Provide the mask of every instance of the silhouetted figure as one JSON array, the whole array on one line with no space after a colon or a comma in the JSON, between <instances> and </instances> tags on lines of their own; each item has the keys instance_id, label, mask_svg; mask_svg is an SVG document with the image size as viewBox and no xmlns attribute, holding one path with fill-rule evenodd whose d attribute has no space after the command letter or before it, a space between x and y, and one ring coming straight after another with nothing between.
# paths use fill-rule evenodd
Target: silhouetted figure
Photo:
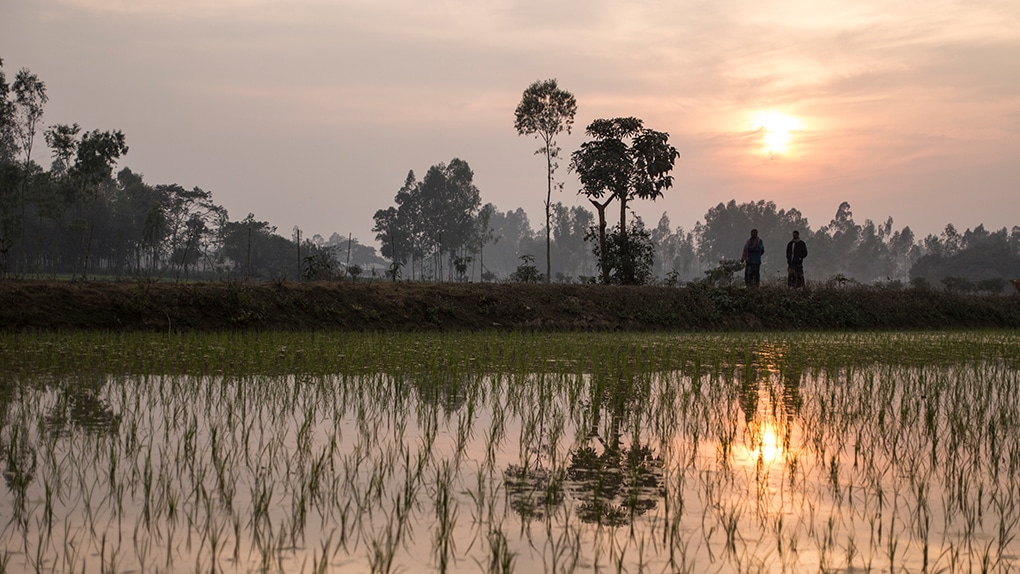
<instances>
[{"instance_id":1,"label":"silhouetted figure","mask_svg":"<svg viewBox=\"0 0 1020 574\"><path fill-rule=\"evenodd\" d=\"M787 244L786 255L788 266L788 287L793 288L803 288L805 285L803 263L803 259L807 257L808 252L805 243L799 237L799 231L792 231L792 240Z\"/></svg>"},{"instance_id":2,"label":"silhouetted figure","mask_svg":"<svg viewBox=\"0 0 1020 574\"><path fill-rule=\"evenodd\" d=\"M750 237L744 245L741 259L745 264L745 285L749 287L758 287L760 284L760 274L761 258L765 251L763 239L758 238L758 229L752 229Z\"/></svg>"}]
</instances>

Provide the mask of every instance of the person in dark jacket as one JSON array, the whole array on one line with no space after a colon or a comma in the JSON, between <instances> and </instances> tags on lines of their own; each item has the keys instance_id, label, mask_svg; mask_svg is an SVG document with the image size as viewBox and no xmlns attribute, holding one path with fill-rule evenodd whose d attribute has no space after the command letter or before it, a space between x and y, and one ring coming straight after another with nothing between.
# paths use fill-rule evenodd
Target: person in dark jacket
<instances>
[{"instance_id":1,"label":"person in dark jacket","mask_svg":"<svg viewBox=\"0 0 1020 574\"><path fill-rule=\"evenodd\" d=\"M758 229L752 229L750 237L744 245L741 259L745 264L745 285L749 287L758 287L760 284L760 274L761 258L765 251L763 239L758 238Z\"/></svg>"},{"instance_id":2,"label":"person in dark jacket","mask_svg":"<svg viewBox=\"0 0 1020 574\"><path fill-rule=\"evenodd\" d=\"M792 240L787 244L786 255L788 266L788 287L795 288L803 288L805 285L803 263L803 259L806 258L808 253L806 245L799 237L799 231L792 231Z\"/></svg>"}]
</instances>

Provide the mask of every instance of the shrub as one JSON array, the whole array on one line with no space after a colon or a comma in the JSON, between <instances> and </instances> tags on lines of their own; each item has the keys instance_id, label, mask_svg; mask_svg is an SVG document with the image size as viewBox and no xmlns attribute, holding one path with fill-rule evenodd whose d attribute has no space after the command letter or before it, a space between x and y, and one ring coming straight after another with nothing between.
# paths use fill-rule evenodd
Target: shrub
<instances>
[{"instance_id":1,"label":"shrub","mask_svg":"<svg viewBox=\"0 0 1020 574\"><path fill-rule=\"evenodd\" d=\"M594 227L590 228L585 238L586 241L593 241L593 253L597 259L600 276L607 276L609 284L644 285L651 279L654 266L654 247L649 231L645 229L640 219L632 221L630 231L625 235L621 234L619 226L614 227L612 231L606 235L606 254L602 255L598 241L593 239L598 238L598 230Z\"/></svg>"},{"instance_id":2,"label":"shrub","mask_svg":"<svg viewBox=\"0 0 1020 574\"><path fill-rule=\"evenodd\" d=\"M944 277L941 281L947 291L955 293L968 293L974 291L975 288L973 283L969 280L963 277L958 277L951 276L947 277Z\"/></svg>"},{"instance_id":3,"label":"shrub","mask_svg":"<svg viewBox=\"0 0 1020 574\"><path fill-rule=\"evenodd\" d=\"M978 292L984 292L990 294L1001 294L1005 289L1007 285L1007 281L1000 277L992 277L977 281L974 286Z\"/></svg>"},{"instance_id":4,"label":"shrub","mask_svg":"<svg viewBox=\"0 0 1020 574\"><path fill-rule=\"evenodd\" d=\"M360 276L362 272L362 268L356 264L351 264L347 269L348 274L351 276L352 280L356 280Z\"/></svg>"},{"instance_id":5,"label":"shrub","mask_svg":"<svg viewBox=\"0 0 1020 574\"><path fill-rule=\"evenodd\" d=\"M910 286L914 289L920 291L926 291L931 289L931 285L927 278L920 276L910 278Z\"/></svg>"},{"instance_id":6,"label":"shrub","mask_svg":"<svg viewBox=\"0 0 1020 574\"><path fill-rule=\"evenodd\" d=\"M530 255L522 255L520 258L521 262L516 269L511 275L511 280L520 283L537 283L543 280L544 276L538 270L534 263L534 256Z\"/></svg>"},{"instance_id":7,"label":"shrub","mask_svg":"<svg viewBox=\"0 0 1020 574\"><path fill-rule=\"evenodd\" d=\"M701 280L709 286L731 286L734 282L734 274L744 269L744 263L739 260L732 260L722 259L717 267L705 271L706 277Z\"/></svg>"}]
</instances>

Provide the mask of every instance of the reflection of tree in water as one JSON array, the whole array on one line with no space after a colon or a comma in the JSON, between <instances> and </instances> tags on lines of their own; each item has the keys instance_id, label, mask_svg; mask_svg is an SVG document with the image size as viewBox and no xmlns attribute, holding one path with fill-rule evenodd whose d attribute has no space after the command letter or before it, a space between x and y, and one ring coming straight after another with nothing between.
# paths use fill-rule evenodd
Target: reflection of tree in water
<instances>
[{"instance_id":1,"label":"reflection of tree in water","mask_svg":"<svg viewBox=\"0 0 1020 574\"><path fill-rule=\"evenodd\" d=\"M433 376L417 378L412 381L421 402L428 405L439 406L447 413L457 412L467 401L468 397L467 392L472 384L466 377L455 373L443 371Z\"/></svg>"},{"instance_id":2,"label":"reflection of tree in water","mask_svg":"<svg viewBox=\"0 0 1020 574\"><path fill-rule=\"evenodd\" d=\"M23 528L27 527L29 514L26 510L26 490L34 479L37 465L36 449L29 442L29 422L23 413L20 420L9 420L9 410L15 399L15 386L10 380L2 380L0 384L0 453L3 457L2 465L4 482L9 490L14 496L12 505L13 515L9 519ZM0 563L0 571L4 570Z\"/></svg>"},{"instance_id":3,"label":"reflection of tree in water","mask_svg":"<svg viewBox=\"0 0 1020 574\"><path fill-rule=\"evenodd\" d=\"M663 475L661 458L649 446L634 442L628 446L621 439L621 427L628 419L635 405L647 403L648 387L627 376L603 376L593 375L590 387L591 400L586 407L588 418L582 429L590 429L570 457L565 473L560 470L548 470L537 464L530 468L512 465L503 473L511 508L527 519L543 518L550 509L562 503L565 490L578 499L577 514L582 521L610 525L623 525L655 508L662 493Z\"/></svg>"},{"instance_id":4,"label":"reflection of tree in water","mask_svg":"<svg viewBox=\"0 0 1020 574\"><path fill-rule=\"evenodd\" d=\"M3 476L7 487L14 493L23 495L25 490L34 478L37 462L36 449L28 442L27 433L23 425L12 425L10 435L6 437L0 437L0 448L3 452L4 462Z\"/></svg>"},{"instance_id":5,"label":"reflection of tree in water","mask_svg":"<svg viewBox=\"0 0 1020 574\"><path fill-rule=\"evenodd\" d=\"M540 468L515 465L510 465L504 473L504 484L511 508L527 520L535 519L539 520L545 517L548 510L561 504L563 500L563 472Z\"/></svg>"},{"instance_id":6,"label":"reflection of tree in water","mask_svg":"<svg viewBox=\"0 0 1020 574\"><path fill-rule=\"evenodd\" d=\"M781 369L783 380L783 401L784 407L788 420L792 421L795 417L799 416L803 403L803 399L801 395L801 381L804 368L803 364L794 363L790 364L784 364Z\"/></svg>"},{"instance_id":7,"label":"reflection of tree in water","mask_svg":"<svg viewBox=\"0 0 1020 574\"><path fill-rule=\"evenodd\" d=\"M633 445L629 448L623 447L617 440L613 446L603 443L605 447L601 454L590 444L580 448L572 455L567 474L567 487L582 501L578 509L579 518L583 521L611 525L622 525L655 508L661 494L662 478L662 460L646 445Z\"/></svg>"},{"instance_id":8,"label":"reflection of tree in water","mask_svg":"<svg viewBox=\"0 0 1020 574\"><path fill-rule=\"evenodd\" d=\"M121 417L100 397L106 379L97 378L89 380L62 381L55 389L56 401L42 421L40 430L58 436L71 434L76 429L85 433L112 434L118 432ZM14 520L22 518L25 491L35 478L37 463L37 455L31 434L31 422L22 416L21 420L10 420L10 408L15 400L17 391L24 392L23 387L16 387L14 382L6 380L0 382L0 451L2 458L2 472L5 484L14 495Z\"/></svg>"},{"instance_id":9,"label":"reflection of tree in water","mask_svg":"<svg viewBox=\"0 0 1020 574\"><path fill-rule=\"evenodd\" d=\"M75 432L90 434L114 434L119 431L121 415L115 412L101 397L106 381L103 377L59 381L50 385L57 399L40 422L28 417L22 408L20 417L11 417L10 409L17 399L24 401L27 393L35 394L35 390L26 390L27 383L16 383L10 380L0 381L0 451L3 457L2 465L4 482L13 495L13 512L12 521L26 528L28 517L25 496L28 488L35 479L38 460L35 444L41 438L35 435L34 426L38 424L38 432L56 437L69 435Z\"/></svg>"},{"instance_id":10,"label":"reflection of tree in water","mask_svg":"<svg viewBox=\"0 0 1020 574\"><path fill-rule=\"evenodd\" d=\"M649 446L640 444L636 437L628 447L621 441L621 427L631 415L635 406L648 403L650 389L642 379L622 374L614 376L592 376L590 413L591 419L590 431L585 441L572 455L568 470L568 484L571 492L581 500L578 512L581 521L612 525L624 524L655 508L661 495L662 475L662 461Z\"/></svg>"},{"instance_id":11,"label":"reflection of tree in water","mask_svg":"<svg viewBox=\"0 0 1020 574\"><path fill-rule=\"evenodd\" d=\"M30 513L27 512L26 499L27 488L34 479L37 462L36 449L28 443L24 425L12 425L9 437L0 437L0 448L5 459L3 473L4 481L10 492L14 495L10 520L23 528L27 528Z\"/></svg>"},{"instance_id":12,"label":"reflection of tree in water","mask_svg":"<svg viewBox=\"0 0 1020 574\"><path fill-rule=\"evenodd\" d=\"M56 435L70 434L75 428L90 434L113 434L118 432L121 418L100 396L106 381L102 377L90 380L80 380L62 385L57 391L57 400L45 418L45 428Z\"/></svg>"}]
</instances>

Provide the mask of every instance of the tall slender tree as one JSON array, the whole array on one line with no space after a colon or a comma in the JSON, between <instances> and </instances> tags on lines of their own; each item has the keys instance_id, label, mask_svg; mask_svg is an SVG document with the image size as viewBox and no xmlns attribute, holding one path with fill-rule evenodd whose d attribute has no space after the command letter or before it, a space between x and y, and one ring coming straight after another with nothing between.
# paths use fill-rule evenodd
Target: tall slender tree
<instances>
[{"instance_id":1,"label":"tall slender tree","mask_svg":"<svg viewBox=\"0 0 1020 574\"><path fill-rule=\"evenodd\" d=\"M487 243L495 243L499 241L499 236L497 236L494 229L490 226L490 222L494 213L496 212L496 206L491 203L487 203L480 209L476 218L477 226L478 252L479 256L480 278L482 282L486 282L487 272L484 262L484 248Z\"/></svg>"},{"instance_id":2,"label":"tall slender tree","mask_svg":"<svg viewBox=\"0 0 1020 574\"><path fill-rule=\"evenodd\" d=\"M27 69L23 67L18 73L12 86L14 94L15 134L19 146L23 155L26 168L31 161L34 139L48 99L45 83Z\"/></svg>"},{"instance_id":3,"label":"tall slender tree","mask_svg":"<svg viewBox=\"0 0 1020 574\"><path fill-rule=\"evenodd\" d=\"M48 101L45 83L26 68L22 68L18 73L12 86L14 96L14 113L15 119L14 132L23 157L23 163L19 199L21 210L21 246L23 271L27 271L28 261L28 252L26 243L27 209L28 201L27 197L28 185L34 171L31 158L38 126L44 112L45 105Z\"/></svg>"},{"instance_id":4,"label":"tall slender tree","mask_svg":"<svg viewBox=\"0 0 1020 574\"><path fill-rule=\"evenodd\" d=\"M551 273L551 194L553 186L553 173L558 166L554 160L559 157L560 150L555 141L555 137L564 130L570 134L577 108L575 97L571 93L559 88L556 79L542 81L537 81L525 90L515 113L515 127L520 135L533 135L542 141L544 145L534 153L544 155L547 162L547 197L545 202L546 228L546 261L547 265L546 282L550 281Z\"/></svg>"},{"instance_id":5,"label":"tall slender tree","mask_svg":"<svg viewBox=\"0 0 1020 574\"><path fill-rule=\"evenodd\" d=\"M5 74L3 70L3 59L0 57L0 165L14 161L16 154L16 148L14 130L14 102L9 98L11 86L7 83Z\"/></svg>"},{"instance_id":6,"label":"tall slender tree","mask_svg":"<svg viewBox=\"0 0 1020 574\"><path fill-rule=\"evenodd\" d=\"M3 67L3 59L0 57L0 277L7 273L7 257L14 236L16 205L15 189L16 173L15 161L16 155L16 148L14 132L14 104L10 97L10 86L7 82Z\"/></svg>"}]
</instances>

